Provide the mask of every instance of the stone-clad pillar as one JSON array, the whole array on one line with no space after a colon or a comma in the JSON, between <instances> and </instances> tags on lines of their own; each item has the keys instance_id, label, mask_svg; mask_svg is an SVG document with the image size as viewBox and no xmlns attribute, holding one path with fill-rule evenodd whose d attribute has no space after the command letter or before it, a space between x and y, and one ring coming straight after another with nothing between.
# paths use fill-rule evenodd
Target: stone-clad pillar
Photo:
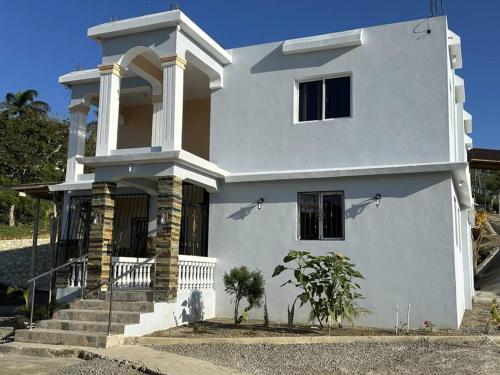
<instances>
[{"instance_id":1,"label":"stone-clad pillar","mask_svg":"<svg viewBox=\"0 0 500 375\"><path fill-rule=\"evenodd\" d=\"M187 61L183 58L174 54L174 56L164 57L160 59L162 63L163 71L163 109L164 133L162 136L162 151L182 150L182 133L183 101L184 71Z\"/></svg>"},{"instance_id":2,"label":"stone-clad pillar","mask_svg":"<svg viewBox=\"0 0 500 375\"><path fill-rule=\"evenodd\" d=\"M83 173L83 165L78 163L75 158L78 156L84 156L86 133L87 114L90 108L82 103L77 103L69 107L70 117L70 128L68 142L68 156L66 174L66 182L73 182L77 180L77 176Z\"/></svg>"},{"instance_id":3,"label":"stone-clad pillar","mask_svg":"<svg viewBox=\"0 0 500 375\"><path fill-rule=\"evenodd\" d=\"M162 302L175 302L177 297L178 269L178 261L182 203L182 179L176 176L160 177L158 184L158 219L156 243L156 253L161 255L157 258L156 279L156 288L155 301Z\"/></svg>"},{"instance_id":4,"label":"stone-clad pillar","mask_svg":"<svg viewBox=\"0 0 500 375\"><path fill-rule=\"evenodd\" d=\"M89 244L87 274L87 290L89 291L98 287L100 283L108 281L110 268L113 233L114 210L115 200L116 184L109 182L96 182L92 184L92 214L94 219L91 225ZM101 289L106 291L106 288Z\"/></svg>"},{"instance_id":5,"label":"stone-clad pillar","mask_svg":"<svg viewBox=\"0 0 500 375\"><path fill-rule=\"evenodd\" d=\"M119 115L120 79L125 70L118 64L111 65L100 65L99 70L101 75L100 82L99 110L98 115L98 124L96 144L96 156L104 156L109 155L111 150L117 149L117 138Z\"/></svg>"}]
</instances>

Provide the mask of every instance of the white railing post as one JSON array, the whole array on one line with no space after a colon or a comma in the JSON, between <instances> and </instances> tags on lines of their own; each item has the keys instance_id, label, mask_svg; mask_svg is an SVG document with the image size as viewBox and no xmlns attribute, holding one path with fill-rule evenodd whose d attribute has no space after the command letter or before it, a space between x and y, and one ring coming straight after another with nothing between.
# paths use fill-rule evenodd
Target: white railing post
<instances>
[{"instance_id":1,"label":"white railing post","mask_svg":"<svg viewBox=\"0 0 500 375\"><path fill-rule=\"evenodd\" d=\"M214 284L213 277L215 272L213 272L216 262L215 258L193 256L179 255L178 290L204 290L213 288ZM144 264L133 272L118 280L115 287L118 289L149 288L152 286L152 277L153 261ZM113 279L128 271L138 264L144 262L147 258L121 257L113 257L112 262L112 271ZM79 286L82 282L78 271L81 265L72 265L69 277L69 285L74 286Z\"/></svg>"},{"instance_id":2,"label":"white railing post","mask_svg":"<svg viewBox=\"0 0 500 375\"><path fill-rule=\"evenodd\" d=\"M213 288L214 283L213 280L213 272L216 262L216 258L201 257L195 256L179 255L179 271L178 290L204 290Z\"/></svg>"}]
</instances>

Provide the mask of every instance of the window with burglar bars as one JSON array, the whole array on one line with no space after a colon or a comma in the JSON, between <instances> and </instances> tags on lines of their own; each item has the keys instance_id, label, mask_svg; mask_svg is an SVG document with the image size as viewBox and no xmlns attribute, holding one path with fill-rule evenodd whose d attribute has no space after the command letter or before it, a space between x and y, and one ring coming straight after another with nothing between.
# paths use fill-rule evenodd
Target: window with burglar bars
<instances>
[{"instance_id":1,"label":"window with burglar bars","mask_svg":"<svg viewBox=\"0 0 500 375\"><path fill-rule=\"evenodd\" d=\"M208 223L209 201L209 193L204 189L198 186L187 183L183 183L183 196L181 222L181 228L179 248L179 253L184 255L207 256L208 248Z\"/></svg>"},{"instance_id":2,"label":"window with burglar bars","mask_svg":"<svg viewBox=\"0 0 500 375\"><path fill-rule=\"evenodd\" d=\"M299 240L307 240L344 239L344 192L312 192L310 193L299 193L298 198L299 222Z\"/></svg>"}]
</instances>

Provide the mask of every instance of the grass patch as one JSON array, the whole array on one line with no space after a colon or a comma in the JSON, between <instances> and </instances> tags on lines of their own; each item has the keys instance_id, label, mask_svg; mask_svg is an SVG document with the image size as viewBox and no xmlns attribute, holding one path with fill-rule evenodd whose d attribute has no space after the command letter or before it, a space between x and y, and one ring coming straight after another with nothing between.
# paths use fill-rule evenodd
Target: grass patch
<instances>
[{"instance_id":1,"label":"grass patch","mask_svg":"<svg viewBox=\"0 0 500 375\"><path fill-rule=\"evenodd\" d=\"M4 224L0 224L0 240L21 239L28 239L32 238L32 233L33 225L17 225L12 227ZM49 228L39 227L39 237L45 237L49 235Z\"/></svg>"}]
</instances>

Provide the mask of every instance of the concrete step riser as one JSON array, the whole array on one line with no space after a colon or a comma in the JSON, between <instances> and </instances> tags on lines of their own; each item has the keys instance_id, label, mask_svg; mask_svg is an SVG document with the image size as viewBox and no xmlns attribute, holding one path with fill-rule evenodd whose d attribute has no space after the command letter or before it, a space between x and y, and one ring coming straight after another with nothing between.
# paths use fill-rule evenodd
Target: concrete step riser
<instances>
[{"instance_id":1,"label":"concrete step riser","mask_svg":"<svg viewBox=\"0 0 500 375\"><path fill-rule=\"evenodd\" d=\"M112 307L114 312L115 311L142 312L140 313L152 312L154 311L154 307L153 303L149 302L121 302L113 300ZM70 309L78 309L99 310L103 310L108 311L109 307L109 301L99 300L78 300L70 303Z\"/></svg>"},{"instance_id":2,"label":"concrete step riser","mask_svg":"<svg viewBox=\"0 0 500 375\"><path fill-rule=\"evenodd\" d=\"M90 333L88 332L96 333L100 333L107 334L107 323L102 323L92 322L86 323L75 321L64 321L50 320L46 320L38 323L37 328L47 329L51 329L77 332ZM115 323L111 325L111 334L122 334L124 331L124 325Z\"/></svg>"},{"instance_id":3,"label":"concrete step riser","mask_svg":"<svg viewBox=\"0 0 500 375\"><path fill-rule=\"evenodd\" d=\"M117 301L122 302L152 302L152 291L113 291L113 302ZM105 292L99 292L99 299L109 301L110 296L110 292L109 291Z\"/></svg>"},{"instance_id":4,"label":"concrete step riser","mask_svg":"<svg viewBox=\"0 0 500 375\"><path fill-rule=\"evenodd\" d=\"M53 316L54 319L62 320L85 321L107 322L109 317L107 311L90 311L64 310L60 310L55 312ZM140 313L113 312L111 321L115 323L127 323L131 324L138 323L140 319Z\"/></svg>"},{"instance_id":5,"label":"concrete step riser","mask_svg":"<svg viewBox=\"0 0 500 375\"><path fill-rule=\"evenodd\" d=\"M62 332L58 333L48 332L42 332L35 330L30 331L28 330L16 330L15 341L20 342L42 343L46 344L65 345L85 346L92 347L106 347L106 336L101 336L89 334L71 334Z\"/></svg>"}]
</instances>

